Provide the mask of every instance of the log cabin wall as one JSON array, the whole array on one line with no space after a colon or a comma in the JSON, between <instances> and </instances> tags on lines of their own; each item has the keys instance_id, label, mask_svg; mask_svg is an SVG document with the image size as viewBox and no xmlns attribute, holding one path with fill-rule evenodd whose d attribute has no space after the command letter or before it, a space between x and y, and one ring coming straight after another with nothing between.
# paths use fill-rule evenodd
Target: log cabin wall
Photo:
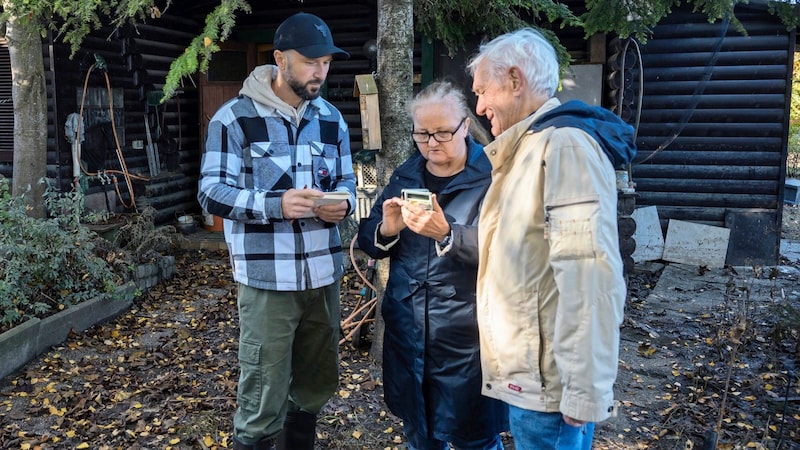
<instances>
[{"instance_id":1,"label":"log cabin wall","mask_svg":"<svg viewBox=\"0 0 800 450\"><path fill-rule=\"evenodd\" d=\"M48 135L48 176L57 179L63 190L69 190L73 182L72 146L65 137L65 124L70 113L83 112L85 138L80 150L84 175L88 175L87 206L93 209L107 209L114 212L137 211L149 205L157 209L156 221L160 222L172 218L179 212L197 209L195 197L199 162L196 157L199 146L197 99L196 89L190 85L184 87L174 98L162 105L157 104L170 64L184 49L197 32L199 26L196 21L183 19L175 15L165 15L155 22L116 30L101 30L87 38L76 55L70 58L68 46L51 42L45 49L52 63L48 77L49 128ZM153 142L153 156L158 155L156 166L147 151L149 141ZM110 184L104 174L117 179ZM109 113L113 104L113 122ZM149 140L145 118L150 128ZM113 102L109 102L109 88Z\"/></svg>"},{"instance_id":2,"label":"log cabin wall","mask_svg":"<svg viewBox=\"0 0 800 450\"><path fill-rule=\"evenodd\" d=\"M122 90L125 105L114 116L125 163L132 176L136 208L152 205L157 210L156 223L174 220L178 213L200 213L196 192L203 141L197 80L187 80L177 96L158 108L158 120L166 137L158 141L153 119L155 108L149 105L148 94L159 96L171 62L201 30L201 25L207 11L200 4L174 2L169 13L157 20L113 32L104 30L87 39L76 56L70 60L67 46L56 44L47 47L55 56L55 83L48 82L48 99L54 93L55 100L49 112L59 120L51 120L49 133L48 176L58 176L63 189L68 189L72 180L71 146L64 138L64 124L69 113L79 111L84 82L95 95L94 107L108 99L98 92L106 89L105 74L97 69L92 70L87 83L86 75L98 54L106 61L110 83L114 91ZM275 29L282 20L300 10L319 15L330 25L336 45L351 53L350 60L336 60L331 66L324 96L339 108L350 127L352 152L361 151L361 124L358 98L354 96L354 75L374 71L373 63L365 53L364 44L375 37L377 17L374 2L354 2L344 6L340 1L305 1L300 9L295 1L274 1L267 8L255 6L252 14L242 15L228 42L242 44L271 44ZM102 142L111 135L107 125L98 131L87 125L86 145L81 150L84 159L95 161L86 168L93 173L104 163L106 170L122 170L112 142ZM92 208L101 209L111 203L108 209L125 210L131 202L123 174L116 172L119 197L113 185L94 180L89 183L87 201ZM151 133L156 141L161 165L159 175L151 177L146 149L148 143L144 116L149 112ZM186 6L187 14L175 14L179 7ZM88 105L84 101L84 118ZM138 141L144 146L134 145Z\"/></svg>"},{"instance_id":3,"label":"log cabin wall","mask_svg":"<svg viewBox=\"0 0 800 450\"><path fill-rule=\"evenodd\" d=\"M762 8L739 6L736 12L748 35L722 23L709 24L704 16L678 8L656 27L647 43L641 46L643 89L637 87L639 76L637 64L627 64L625 80L632 86L634 96L626 96L627 121L637 125L639 154L632 167L632 181L636 183L637 206L657 206L664 232L671 218L719 226L731 225L732 217L757 215L757 222L767 221L766 234L757 237L770 244L770 248L752 248L752 253L776 258L782 208L792 64L796 37ZM64 189L72 183L71 149L63 134L66 117L79 109L79 94L96 52L107 62L110 85L123 95L121 146L129 172L149 177L146 149L133 148L133 141L146 142L144 123L148 91L159 91L171 62L200 30L205 12L200 2L177 0L169 13L146 24L119 32L101 31L85 42L80 52L70 60L67 46L46 41L44 47L49 109L48 176L57 179ZM355 1L346 5L330 0L304 1L275 0L267 7L255 6L252 14L241 15L233 40L270 44L274 30L283 18L299 10L316 14L328 21L337 44L351 53L351 60L333 62L326 96L341 110L349 124L353 151L361 150L359 103L352 93L354 75L374 70L363 48L366 41L375 37L377 18L375 2ZM136 182L136 198L159 209L158 221L171 220L178 211L199 212L195 198L201 143L197 89L188 81L181 94L158 113L171 140L179 140L177 167L175 153L164 155L163 164L170 162L175 170L163 170L158 180ZM583 38L569 29L557 31L578 62L596 59ZM113 200L117 209L130 200L123 181L117 178L122 197L117 200L111 186L92 181L88 189L102 208L104 197ZM96 91L106 88L103 72L94 70L87 84ZM463 70L450 62L432 69L433 78ZM120 168L113 148L104 148L107 168ZM732 234L732 245L748 246L750 238ZM615 91L604 85L604 106L614 108L609 99ZM11 164L0 161L0 174L11 177ZM426 67L415 48L415 66ZM608 55L614 52L613 37L609 37ZM608 82L610 67L606 67L602 82ZM4 64L0 47L0 72ZM635 105L641 97L641 112ZM184 7L187 14L174 13Z\"/></svg>"},{"instance_id":4,"label":"log cabin wall","mask_svg":"<svg viewBox=\"0 0 800 450\"><path fill-rule=\"evenodd\" d=\"M724 21L712 24L703 16L683 9L675 11L653 30L653 35L641 49L643 92L637 139L638 155L632 166L632 179L636 184L637 206L657 206L662 228L666 233L669 220L674 219L732 228L729 249L745 250L738 262L756 261L775 264L778 259L791 87L793 55L796 37L763 9L737 8L736 14L747 32L746 36ZM639 75L635 65L626 72L627 83L637 90ZM636 123L635 108L629 122Z\"/></svg>"}]
</instances>

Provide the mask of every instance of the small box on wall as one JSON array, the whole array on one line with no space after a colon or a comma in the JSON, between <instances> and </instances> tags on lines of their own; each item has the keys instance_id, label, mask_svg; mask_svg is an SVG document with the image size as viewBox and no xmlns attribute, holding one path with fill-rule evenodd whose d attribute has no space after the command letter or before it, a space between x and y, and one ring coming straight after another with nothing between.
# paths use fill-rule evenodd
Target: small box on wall
<instances>
[{"instance_id":1,"label":"small box on wall","mask_svg":"<svg viewBox=\"0 0 800 450\"><path fill-rule=\"evenodd\" d=\"M365 74L363 75L356 75L355 80L354 93L359 99L360 112L362 125L363 149L376 150L381 149L381 132L377 84L372 74Z\"/></svg>"}]
</instances>

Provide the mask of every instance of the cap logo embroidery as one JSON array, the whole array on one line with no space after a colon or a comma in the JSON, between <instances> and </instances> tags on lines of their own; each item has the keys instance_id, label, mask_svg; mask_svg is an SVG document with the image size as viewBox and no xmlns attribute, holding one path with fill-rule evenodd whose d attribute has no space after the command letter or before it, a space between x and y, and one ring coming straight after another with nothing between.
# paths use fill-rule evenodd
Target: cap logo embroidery
<instances>
[{"instance_id":1,"label":"cap logo embroidery","mask_svg":"<svg viewBox=\"0 0 800 450\"><path fill-rule=\"evenodd\" d=\"M325 37L327 37L327 33L324 26L319 24L315 24L315 28Z\"/></svg>"}]
</instances>

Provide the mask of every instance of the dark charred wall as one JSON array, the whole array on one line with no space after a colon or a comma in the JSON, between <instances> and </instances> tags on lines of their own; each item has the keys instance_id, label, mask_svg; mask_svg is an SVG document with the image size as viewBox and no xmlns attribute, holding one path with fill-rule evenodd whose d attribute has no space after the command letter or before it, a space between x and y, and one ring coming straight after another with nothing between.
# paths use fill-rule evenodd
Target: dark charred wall
<instances>
[{"instance_id":1,"label":"dark charred wall","mask_svg":"<svg viewBox=\"0 0 800 450\"><path fill-rule=\"evenodd\" d=\"M94 208L105 207L112 211L137 211L150 204L159 210L158 219L173 217L176 212L197 208L195 199L198 168L199 140L196 89L190 84L165 104L159 104L162 88L172 60L181 54L200 26L194 21L182 19L175 15L165 15L151 23L114 30L102 30L87 38L78 52L71 58L68 46L57 43L47 44L48 92L50 120L48 136L48 176L58 179L62 189L69 189L73 182L72 145L65 137L65 124L70 113L81 113L84 118L84 140L80 148L82 172L88 181L87 198L95 200ZM147 146L151 143L153 149L152 158L148 158ZM157 170L150 172L155 160ZM151 130L148 137L146 121Z\"/></svg>"},{"instance_id":2,"label":"dark charred wall","mask_svg":"<svg viewBox=\"0 0 800 450\"><path fill-rule=\"evenodd\" d=\"M637 205L656 205L664 231L671 218L722 227L741 222L738 218L754 215L759 223L758 240L769 242L769 260L777 261L785 169L792 69L795 36L764 10L742 8L735 11L746 31L746 35L725 21L711 24L704 16L677 10L653 30L652 36L641 48L641 77L635 64L626 71L627 84L637 92L641 91L641 110L637 113L636 102L630 102L631 112L629 122L638 124L638 155L632 167L632 176L638 195ZM738 233L732 230L730 248L748 247L753 233ZM644 88L637 87L641 78Z\"/></svg>"}]
</instances>

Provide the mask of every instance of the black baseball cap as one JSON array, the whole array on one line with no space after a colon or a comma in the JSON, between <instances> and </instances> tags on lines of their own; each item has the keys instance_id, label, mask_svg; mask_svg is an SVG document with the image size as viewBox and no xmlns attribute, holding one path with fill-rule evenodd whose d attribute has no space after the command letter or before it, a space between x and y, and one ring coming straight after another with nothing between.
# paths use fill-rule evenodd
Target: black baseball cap
<instances>
[{"instance_id":1,"label":"black baseball cap","mask_svg":"<svg viewBox=\"0 0 800 450\"><path fill-rule=\"evenodd\" d=\"M340 56L349 59L350 54L334 45L330 29L322 19L312 14L300 12L291 16L279 25L275 33L273 45L276 50L294 50L309 58L316 58L328 55Z\"/></svg>"}]
</instances>

